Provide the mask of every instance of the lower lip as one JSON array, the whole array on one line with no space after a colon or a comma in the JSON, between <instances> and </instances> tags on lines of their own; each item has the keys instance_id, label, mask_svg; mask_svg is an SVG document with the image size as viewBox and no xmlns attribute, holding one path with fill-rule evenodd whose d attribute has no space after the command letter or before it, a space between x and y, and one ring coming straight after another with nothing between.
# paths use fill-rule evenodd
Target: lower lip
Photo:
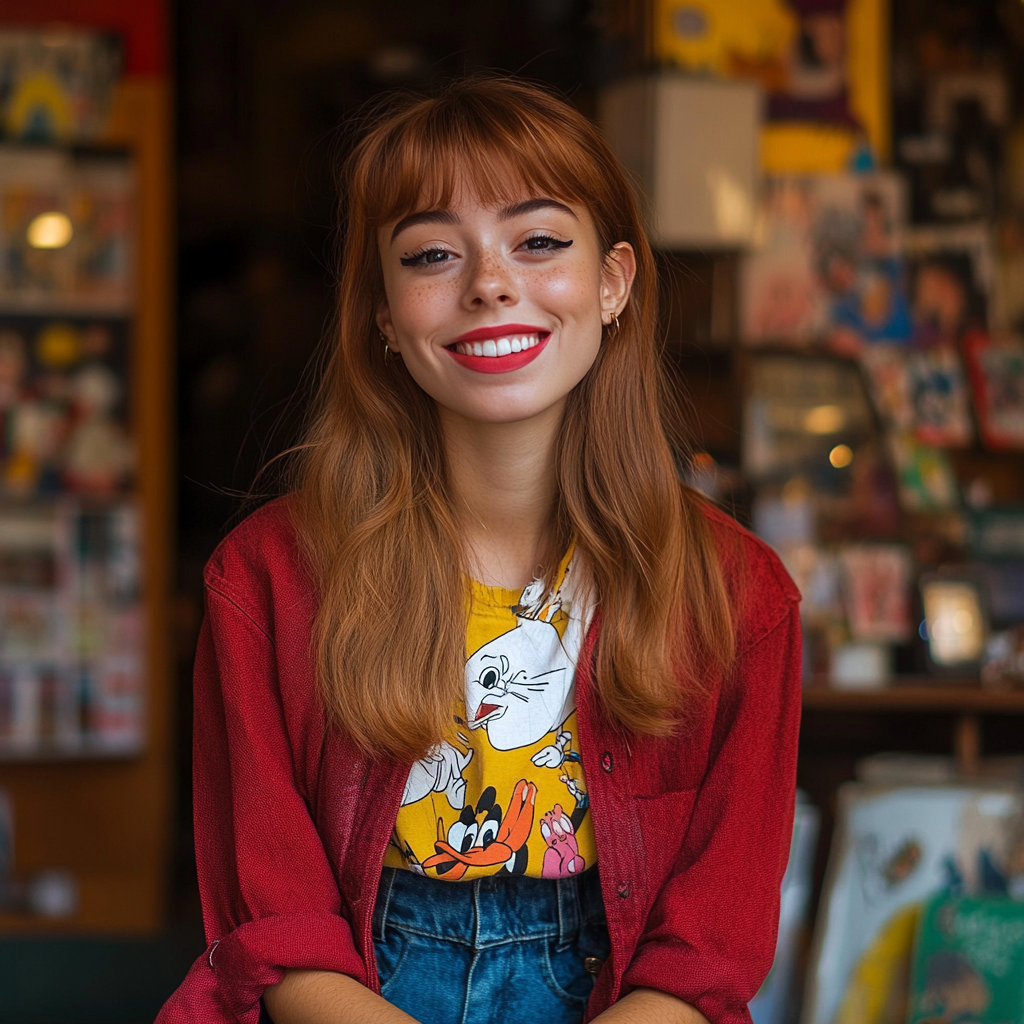
<instances>
[{"instance_id":1,"label":"lower lip","mask_svg":"<svg viewBox=\"0 0 1024 1024\"><path fill-rule=\"evenodd\" d=\"M446 349L451 356L461 365L476 372L496 374L514 371L527 365L540 355L551 335L547 335L533 347L521 352L503 356L491 357L467 355Z\"/></svg>"}]
</instances>

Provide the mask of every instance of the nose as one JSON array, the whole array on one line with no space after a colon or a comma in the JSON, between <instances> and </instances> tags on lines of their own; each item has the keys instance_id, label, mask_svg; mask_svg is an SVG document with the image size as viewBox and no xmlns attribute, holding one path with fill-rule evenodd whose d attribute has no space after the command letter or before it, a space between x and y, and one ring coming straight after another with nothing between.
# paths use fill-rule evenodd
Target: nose
<instances>
[{"instance_id":1,"label":"nose","mask_svg":"<svg viewBox=\"0 0 1024 1024\"><path fill-rule=\"evenodd\" d=\"M464 294L464 303L467 308L474 310L491 307L501 307L515 305L519 300L519 292L512 272L500 255L490 252L483 252L474 260Z\"/></svg>"}]
</instances>

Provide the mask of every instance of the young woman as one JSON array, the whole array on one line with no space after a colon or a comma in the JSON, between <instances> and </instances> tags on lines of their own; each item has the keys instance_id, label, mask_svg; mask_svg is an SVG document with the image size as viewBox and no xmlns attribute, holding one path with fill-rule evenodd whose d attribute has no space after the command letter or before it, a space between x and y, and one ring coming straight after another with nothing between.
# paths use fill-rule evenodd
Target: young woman
<instances>
[{"instance_id":1,"label":"young woman","mask_svg":"<svg viewBox=\"0 0 1024 1024\"><path fill-rule=\"evenodd\" d=\"M626 177L591 123L559 100L515 80L459 81L435 99L397 99L377 117L348 162L343 187L346 221L336 333L292 493L251 516L223 542L206 569L207 611L195 668L195 791L197 859L209 946L160 1015L162 1024L271 1019L278 1024L455 1024L459 1022L739 1022L772 962L780 885L790 842L799 704L799 597L774 554L679 481L667 434L658 352L654 263Z\"/></svg>"}]
</instances>

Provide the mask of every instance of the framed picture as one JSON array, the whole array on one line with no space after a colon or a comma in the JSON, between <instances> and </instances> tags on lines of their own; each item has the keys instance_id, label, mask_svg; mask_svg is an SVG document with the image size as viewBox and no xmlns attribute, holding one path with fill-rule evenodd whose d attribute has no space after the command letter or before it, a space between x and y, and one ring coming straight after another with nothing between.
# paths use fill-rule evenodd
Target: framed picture
<instances>
[{"instance_id":1,"label":"framed picture","mask_svg":"<svg viewBox=\"0 0 1024 1024\"><path fill-rule=\"evenodd\" d=\"M983 659L988 632L988 620L981 579L973 576L956 577L952 575L932 573L923 575L920 580L920 586L927 637L929 660L938 669L963 669L979 665Z\"/></svg>"},{"instance_id":2,"label":"framed picture","mask_svg":"<svg viewBox=\"0 0 1024 1024\"><path fill-rule=\"evenodd\" d=\"M908 549L900 545L858 544L840 548L839 557L843 572L844 603L851 635L856 641L883 641L902 642L908 640L912 631L910 604L913 563Z\"/></svg>"},{"instance_id":3,"label":"framed picture","mask_svg":"<svg viewBox=\"0 0 1024 1024\"><path fill-rule=\"evenodd\" d=\"M998 333L994 334L979 330L968 333L964 340L964 347L982 442L988 447L997 450L1024 450L1024 340L1018 335Z\"/></svg>"},{"instance_id":4,"label":"framed picture","mask_svg":"<svg viewBox=\"0 0 1024 1024\"><path fill-rule=\"evenodd\" d=\"M902 259L902 232L905 221L905 198L901 180L890 173L865 174L767 178L753 251L742 261L740 281L741 337L747 345L782 344L825 347L842 355L856 355L866 346L886 342L906 345L914 334Z\"/></svg>"},{"instance_id":5,"label":"framed picture","mask_svg":"<svg viewBox=\"0 0 1024 1024\"><path fill-rule=\"evenodd\" d=\"M840 789L836 831L833 839L810 960L802 1024L863 1024L864 1020L902 1019L908 992L908 974L920 903L939 892L976 896L1001 884L1005 892L1008 859L1022 798L1013 785L880 787L851 782Z\"/></svg>"},{"instance_id":6,"label":"framed picture","mask_svg":"<svg viewBox=\"0 0 1024 1024\"><path fill-rule=\"evenodd\" d=\"M841 445L852 455L855 448L871 436L874 421L857 365L849 361L825 357L811 358L788 355L761 355L751 361L747 375L744 408L744 430L743 469L755 481L771 480L782 481L800 473L821 490L830 491L843 484L850 461L836 460L832 453Z\"/></svg>"}]
</instances>

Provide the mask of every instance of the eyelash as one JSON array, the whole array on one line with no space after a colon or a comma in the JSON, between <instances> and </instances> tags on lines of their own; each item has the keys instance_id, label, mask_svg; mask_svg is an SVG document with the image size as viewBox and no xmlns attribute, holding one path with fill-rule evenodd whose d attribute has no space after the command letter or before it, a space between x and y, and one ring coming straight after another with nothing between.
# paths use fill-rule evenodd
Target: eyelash
<instances>
[{"instance_id":1,"label":"eyelash","mask_svg":"<svg viewBox=\"0 0 1024 1024\"><path fill-rule=\"evenodd\" d=\"M440 247L428 247L405 257L400 258L401 265L405 267L430 266L445 262L447 259L428 260L430 256L436 254L448 256L448 251ZM527 238L524 244L529 252L542 252L568 248L573 244L573 240L560 240L548 235L540 235ZM541 242L548 243L543 247L531 247L530 243Z\"/></svg>"}]
</instances>

